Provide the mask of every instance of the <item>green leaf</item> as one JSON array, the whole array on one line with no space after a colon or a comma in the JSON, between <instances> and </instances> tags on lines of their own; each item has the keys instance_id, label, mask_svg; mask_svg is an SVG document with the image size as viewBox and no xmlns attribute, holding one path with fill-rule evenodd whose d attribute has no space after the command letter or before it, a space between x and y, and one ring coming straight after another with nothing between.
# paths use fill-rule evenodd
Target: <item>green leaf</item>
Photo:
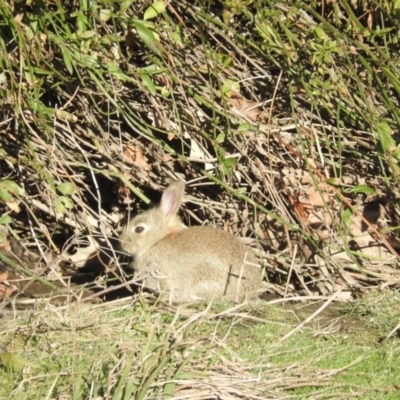
<instances>
[{"instance_id":1,"label":"green leaf","mask_svg":"<svg viewBox=\"0 0 400 400\"><path fill-rule=\"evenodd\" d=\"M326 39L327 36L326 35L324 31L321 27L316 27L314 31L315 36L320 39Z\"/></svg>"},{"instance_id":2,"label":"green leaf","mask_svg":"<svg viewBox=\"0 0 400 400\"><path fill-rule=\"evenodd\" d=\"M74 206L74 204L70 198L66 197L62 197L65 207L69 210L73 208Z\"/></svg>"},{"instance_id":3,"label":"green leaf","mask_svg":"<svg viewBox=\"0 0 400 400\"><path fill-rule=\"evenodd\" d=\"M366 185L357 185L350 189L350 192L352 193L356 193L373 194L377 194L377 192L372 188Z\"/></svg>"},{"instance_id":4,"label":"green leaf","mask_svg":"<svg viewBox=\"0 0 400 400\"><path fill-rule=\"evenodd\" d=\"M218 144L222 144L225 140L227 136L226 133L221 133L215 138L215 142Z\"/></svg>"},{"instance_id":5,"label":"green leaf","mask_svg":"<svg viewBox=\"0 0 400 400\"><path fill-rule=\"evenodd\" d=\"M238 126L237 131L240 132L249 132L247 131L251 130L251 124L250 124L246 122L247 123L243 123Z\"/></svg>"},{"instance_id":6,"label":"green leaf","mask_svg":"<svg viewBox=\"0 0 400 400\"><path fill-rule=\"evenodd\" d=\"M55 209L57 213L65 213L66 211L66 209L62 200L62 197L60 197L56 199L55 205Z\"/></svg>"},{"instance_id":7,"label":"green leaf","mask_svg":"<svg viewBox=\"0 0 400 400\"><path fill-rule=\"evenodd\" d=\"M68 210L72 209L73 207L73 203L70 198L63 196L61 196L57 198L55 204L55 208L57 213L64 213Z\"/></svg>"},{"instance_id":8,"label":"green leaf","mask_svg":"<svg viewBox=\"0 0 400 400\"><path fill-rule=\"evenodd\" d=\"M24 191L23 190L18 184L13 181L9 180L4 180L4 181L0 183L0 186L2 186L8 190L8 191L17 195L23 195Z\"/></svg>"},{"instance_id":9,"label":"green leaf","mask_svg":"<svg viewBox=\"0 0 400 400\"><path fill-rule=\"evenodd\" d=\"M24 367L28 362L28 361L12 353L6 352L2 352L4 353L0 353L0 359L5 369L10 372L14 372L18 373L22 371Z\"/></svg>"},{"instance_id":10,"label":"green leaf","mask_svg":"<svg viewBox=\"0 0 400 400\"><path fill-rule=\"evenodd\" d=\"M52 74L52 72L50 70L46 70L39 67L33 67L33 70L35 74L41 75L45 75L47 76Z\"/></svg>"},{"instance_id":11,"label":"green leaf","mask_svg":"<svg viewBox=\"0 0 400 400\"><path fill-rule=\"evenodd\" d=\"M346 209L345 211L341 213L341 221L342 221L347 225L353 224L354 223L351 218L353 214L351 210L350 209Z\"/></svg>"},{"instance_id":12,"label":"green leaf","mask_svg":"<svg viewBox=\"0 0 400 400\"><path fill-rule=\"evenodd\" d=\"M32 28L28 26L26 29L26 36L30 42L33 38L34 38L35 34Z\"/></svg>"},{"instance_id":13,"label":"green leaf","mask_svg":"<svg viewBox=\"0 0 400 400\"><path fill-rule=\"evenodd\" d=\"M149 7L147 9L144 14L143 20L148 20L156 17L160 14L164 12L166 7L165 2L161 0L160 0L158 1L157 1Z\"/></svg>"},{"instance_id":14,"label":"green leaf","mask_svg":"<svg viewBox=\"0 0 400 400\"><path fill-rule=\"evenodd\" d=\"M326 179L325 182L330 185L335 186L339 186L341 185L337 182L339 182L337 178L328 178L330 179Z\"/></svg>"},{"instance_id":15,"label":"green leaf","mask_svg":"<svg viewBox=\"0 0 400 400\"><path fill-rule=\"evenodd\" d=\"M84 39L88 39L93 37L97 35L96 31L94 30L88 30L79 35L79 38Z\"/></svg>"},{"instance_id":16,"label":"green leaf","mask_svg":"<svg viewBox=\"0 0 400 400\"><path fill-rule=\"evenodd\" d=\"M83 31L84 32L87 29L88 25L88 19L86 15L82 12L76 12L76 20L78 28L78 31L75 33L77 33L79 37Z\"/></svg>"},{"instance_id":17,"label":"green leaf","mask_svg":"<svg viewBox=\"0 0 400 400\"><path fill-rule=\"evenodd\" d=\"M0 199L4 201L4 202L8 202L11 201L12 197L12 196L9 191L0 185Z\"/></svg>"},{"instance_id":18,"label":"green leaf","mask_svg":"<svg viewBox=\"0 0 400 400\"><path fill-rule=\"evenodd\" d=\"M150 74L155 74L161 72L157 65L153 64L150 64L150 65L140 68L135 69L140 73L145 72L143 73Z\"/></svg>"},{"instance_id":19,"label":"green leaf","mask_svg":"<svg viewBox=\"0 0 400 400\"><path fill-rule=\"evenodd\" d=\"M134 19L133 24L134 26L137 31L139 36L145 44L151 51L157 55L161 55L162 54L158 46L159 44L157 39L156 38L155 34L144 25L143 22Z\"/></svg>"},{"instance_id":20,"label":"green leaf","mask_svg":"<svg viewBox=\"0 0 400 400\"><path fill-rule=\"evenodd\" d=\"M149 75L144 73L141 73L139 74L142 80L143 84L150 92L153 96L155 96L157 92L156 89L156 87L153 82Z\"/></svg>"},{"instance_id":21,"label":"green leaf","mask_svg":"<svg viewBox=\"0 0 400 400\"><path fill-rule=\"evenodd\" d=\"M125 82L128 80L126 76L120 69L119 65L113 61L112 60L108 62L107 62L106 66L107 65L109 73L113 75L115 77L123 82Z\"/></svg>"},{"instance_id":22,"label":"green leaf","mask_svg":"<svg viewBox=\"0 0 400 400\"><path fill-rule=\"evenodd\" d=\"M234 167L236 166L238 161L237 158L224 158L226 157L222 155L218 157L218 160L222 168L223 172L227 175L229 175Z\"/></svg>"},{"instance_id":23,"label":"green leaf","mask_svg":"<svg viewBox=\"0 0 400 400\"><path fill-rule=\"evenodd\" d=\"M238 195L246 194L247 190L246 187L242 187L237 189L236 188L235 193Z\"/></svg>"},{"instance_id":24,"label":"green leaf","mask_svg":"<svg viewBox=\"0 0 400 400\"><path fill-rule=\"evenodd\" d=\"M217 54L216 57L220 64L221 63L222 68L225 69L231 66L232 62L232 57L228 54Z\"/></svg>"},{"instance_id":25,"label":"green leaf","mask_svg":"<svg viewBox=\"0 0 400 400\"><path fill-rule=\"evenodd\" d=\"M163 86L165 87L162 87L161 92L161 94L164 98L168 98L170 95L170 91L167 87Z\"/></svg>"},{"instance_id":26,"label":"green leaf","mask_svg":"<svg viewBox=\"0 0 400 400\"><path fill-rule=\"evenodd\" d=\"M381 122L377 123L377 129L382 147L384 151L392 151L393 147L397 146L396 145L391 135L392 134L392 130L388 123L386 122Z\"/></svg>"},{"instance_id":27,"label":"green leaf","mask_svg":"<svg viewBox=\"0 0 400 400\"><path fill-rule=\"evenodd\" d=\"M14 221L13 220L8 214L4 214L4 215L0 217L0 225L10 224Z\"/></svg>"},{"instance_id":28,"label":"green leaf","mask_svg":"<svg viewBox=\"0 0 400 400\"><path fill-rule=\"evenodd\" d=\"M61 46L61 53L62 53L65 65L68 71L72 76L73 73L73 67L71 53L66 46L62 45Z\"/></svg>"},{"instance_id":29,"label":"green leaf","mask_svg":"<svg viewBox=\"0 0 400 400\"><path fill-rule=\"evenodd\" d=\"M69 182L65 182L57 186L57 190L61 193L65 195L71 195L75 193L75 186L73 183Z\"/></svg>"},{"instance_id":30,"label":"green leaf","mask_svg":"<svg viewBox=\"0 0 400 400\"><path fill-rule=\"evenodd\" d=\"M103 22L107 22L111 17L111 10L107 9L101 9L99 13L100 20Z\"/></svg>"},{"instance_id":31,"label":"green leaf","mask_svg":"<svg viewBox=\"0 0 400 400\"><path fill-rule=\"evenodd\" d=\"M224 83L222 89L224 97L225 96L230 98L232 96L232 92L240 93L240 86L239 82L233 80L227 79Z\"/></svg>"}]
</instances>

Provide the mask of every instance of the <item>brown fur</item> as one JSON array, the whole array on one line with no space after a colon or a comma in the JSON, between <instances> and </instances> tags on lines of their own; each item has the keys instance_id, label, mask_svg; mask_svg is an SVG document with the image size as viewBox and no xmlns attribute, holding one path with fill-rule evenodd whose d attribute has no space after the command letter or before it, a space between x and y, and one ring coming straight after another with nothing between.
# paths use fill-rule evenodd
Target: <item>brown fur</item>
<instances>
[{"instance_id":1,"label":"brown fur","mask_svg":"<svg viewBox=\"0 0 400 400\"><path fill-rule=\"evenodd\" d=\"M251 250L231 234L214 228L205 226L185 227L177 214L183 196L184 188L183 182L177 181L169 186L164 193L159 206L138 215L126 226L121 237L121 245L124 250L134 256L133 267L138 276L143 278L143 286L161 294L163 298L175 303L203 300L225 297L231 300L239 301L246 297L256 297L261 287L261 270L256 258ZM144 228L143 232L135 232L138 226Z\"/></svg>"}]
</instances>

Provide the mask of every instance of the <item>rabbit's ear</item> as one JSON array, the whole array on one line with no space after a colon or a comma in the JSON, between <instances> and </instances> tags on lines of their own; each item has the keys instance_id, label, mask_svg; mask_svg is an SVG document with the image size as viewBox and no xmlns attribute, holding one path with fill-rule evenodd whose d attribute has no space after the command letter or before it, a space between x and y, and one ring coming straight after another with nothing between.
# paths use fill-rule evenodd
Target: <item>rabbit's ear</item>
<instances>
[{"instance_id":1,"label":"rabbit's ear","mask_svg":"<svg viewBox=\"0 0 400 400\"><path fill-rule=\"evenodd\" d=\"M174 215L178 212L183 196L185 187L184 182L179 180L172 183L169 186L165 191L162 196L160 207L162 212L165 217L169 217Z\"/></svg>"}]
</instances>

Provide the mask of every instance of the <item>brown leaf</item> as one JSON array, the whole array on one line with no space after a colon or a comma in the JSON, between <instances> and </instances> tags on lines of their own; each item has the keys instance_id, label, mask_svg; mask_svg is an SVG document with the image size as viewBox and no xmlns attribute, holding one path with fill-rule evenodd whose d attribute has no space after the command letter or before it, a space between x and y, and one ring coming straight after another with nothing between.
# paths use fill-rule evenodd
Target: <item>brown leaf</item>
<instances>
[{"instance_id":1,"label":"brown leaf","mask_svg":"<svg viewBox=\"0 0 400 400\"><path fill-rule=\"evenodd\" d=\"M304 201L315 207L322 207L326 204L329 203L329 199L327 195L324 195L319 192L314 191L308 194L308 201L306 200Z\"/></svg>"},{"instance_id":2,"label":"brown leaf","mask_svg":"<svg viewBox=\"0 0 400 400\"><path fill-rule=\"evenodd\" d=\"M173 160L173 158L170 154L166 153L165 152L162 158L163 161L165 162L169 162Z\"/></svg>"},{"instance_id":3,"label":"brown leaf","mask_svg":"<svg viewBox=\"0 0 400 400\"><path fill-rule=\"evenodd\" d=\"M21 210L19 206L20 202L18 199L6 203L9 208L16 213L19 213Z\"/></svg>"},{"instance_id":4,"label":"brown leaf","mask_svg":"<svg viewBox=\"0 0 400 400\"><path fill-rule=\"evenodd\" d=\"M0 283L5 281L6 279L7 281L8 275L8 271L4 271L4 272L0 274Z\"/></svg>"},{"instance_id":5,"label":"brown leaf","mask_svg":"<svg viewBox=\"0 0 400 400\"><path fill-rule=\"evenodd\" d=\"M142 170L143 170L147 171L151 169L151 167L147 160L146 156L145 156L143 151L138 147L129 146L125 146L123 150L123 153L125 161L136 166Z\"/></svg>"},{"instance_id":6,"label":"brown leaf","mask_svg":"<svg viewBox=\"0 0 400 400\"><path fill-rule=\"evenodd\" d=\"M4 271L4 272L0 274L0 300L2 300L5 296L9 296L13 294L13 293L18 289L7 286L3 283L1 283L6 281L8 277L8 271Z\"/></svg>"},{"instance_id":7,"label":"brown leaf","mask_svg":"<svg viewBox=\"0 0 400 400\"><path fill-rule=\"evenodd\" d=\"M167 136L168 141L169 141L173 140L176 136L176 134L172 132L169 132Z\"/></svg>"},{"instance_id":8,"label":"brown leaf","mask_svg":"<svg viewBox=\"0 0 400 400\"><path fill-rule=\"evenodd\" d=\"M7 252L10 252L11 250L11 246L9 241L8 240L4 240L1 244L0 242L0 249L2 249Z\"/></svg>"},{"instance_id":9,"label":"brown leaf","mask_svg":"<svg viewBox=\"0 0 400 400\"><path fill-rule=\"evenodd\" d=\"M13 294L17 289L15 288L7 287L2 284L0 284L0 300L7 296L7 297Z\"/></svg>"},{"instance_id":10,"label":"brown leaf","mask_svg":"<svg viewBox=\"0 0 400 400\"><path fill-rule=\"evenodd\" d=\"M255 102L249 102L245 99L239 96L235 96L230 99L231 106L232 111L237 114L251 120L252 121L256 121L260 119L263 113L259 110L259 106L263 103Z\"/></svg>"},{"instance_id":11,"label":"brown leaf","mask_svg":"<svg viewBox=\"0 0 400 400\"><path fill-rule=\"evenodd\" d=\"M297 201L294 203L294 207L297 214L304 224L307 220L307 213L302 203Z\"/></svg>"},{"instance_id":12,"label":"brown leaf","mask_svg":"<svg viewBox=\"0 0 400 400\"><path fill-rule=\"evenodd\" d=\"M131 194L130 190L126 185L121 182L120 181L117 185L116 191L117 191L119 197L123 199L122 200L123 204L130 204L132 200L131 198ZM130 178L129 174L126 172L124 172L125 177L129 180Z\"/></svg>"}]
</instances>

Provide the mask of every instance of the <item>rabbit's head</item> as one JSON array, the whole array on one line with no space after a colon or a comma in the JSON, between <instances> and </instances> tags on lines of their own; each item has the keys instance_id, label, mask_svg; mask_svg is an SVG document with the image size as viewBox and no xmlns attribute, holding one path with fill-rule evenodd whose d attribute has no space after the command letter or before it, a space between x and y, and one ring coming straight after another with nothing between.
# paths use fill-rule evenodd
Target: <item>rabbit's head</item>
<instances>
[{"instance_id":1,"label":"rabbit's head","mask_svg":"<svg viewBox=\"0 0 400 400\"><path fill-rule=\"evenodd\" d=\"M127 224L120 237L121 245L124 251L135 257L139 257L146 252L158 242L167 236L173 233L178 232L186 228L177 214L181 203L185 187L183 181L175 181L166 189L162 196L161 202L158 206L153 208L138 215Z\"/></svg>"}]
</instances>

